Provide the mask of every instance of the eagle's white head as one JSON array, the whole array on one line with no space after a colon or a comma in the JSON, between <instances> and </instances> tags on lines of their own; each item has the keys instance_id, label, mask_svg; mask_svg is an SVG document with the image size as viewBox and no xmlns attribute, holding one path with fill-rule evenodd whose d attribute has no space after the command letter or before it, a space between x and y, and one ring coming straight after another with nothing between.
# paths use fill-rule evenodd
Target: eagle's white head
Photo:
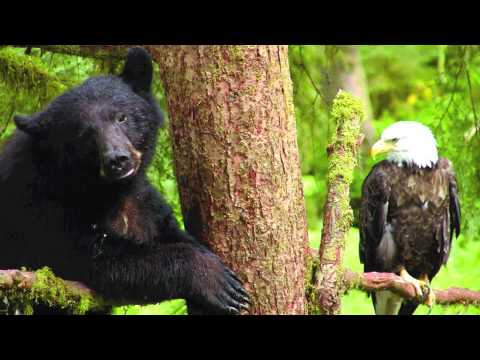
<instances>
[{"instance_id":1,"label":"eagle's white head","mask_svg":"<svg viewBox=\"0 0 480 360\"><path fill-rule=\"evenodd\" d=\"M432 167L438 162L438 153L435 139L429 128L420 123L412 121L401 121L393 124L384 130L379 141L374 144L371 149L372 156L382 153L388 153L387 158L390 161L396 163L399 167L405 163L411 165L413 164L421 168Z\"/></svg>"}]
</instances>

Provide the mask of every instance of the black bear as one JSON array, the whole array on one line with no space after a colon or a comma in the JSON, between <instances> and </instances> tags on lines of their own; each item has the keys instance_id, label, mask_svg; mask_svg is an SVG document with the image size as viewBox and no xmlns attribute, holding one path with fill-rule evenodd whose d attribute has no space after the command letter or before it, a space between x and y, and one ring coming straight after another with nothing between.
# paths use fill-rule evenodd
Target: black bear
<instances>
[{"instance_id":1,"label":"black bear","mask_svg":"<svg viewBox=\"0 0 480 360\"><path fill-rule=\"evenodd\" d=\"M66 279L81 281L107 298L134 303L150 303L175 298L185 298L190 312L214 314L237 314L248 308L249 298L237 276L221 262L217 256L186 232L180 229L169 206L147 180L145 170L152 158L155 149L157 131L163 120L162 115L151 94L151 87L153 71L151 57L144 49L134 48L129 51L122 75L93 77L52 101L45 110L31 116L17 116L13 119L18 129L5 145L0 156L0 269L26 267L32 269L50 266L55 274Z\"/></svg>"}]
</instances>

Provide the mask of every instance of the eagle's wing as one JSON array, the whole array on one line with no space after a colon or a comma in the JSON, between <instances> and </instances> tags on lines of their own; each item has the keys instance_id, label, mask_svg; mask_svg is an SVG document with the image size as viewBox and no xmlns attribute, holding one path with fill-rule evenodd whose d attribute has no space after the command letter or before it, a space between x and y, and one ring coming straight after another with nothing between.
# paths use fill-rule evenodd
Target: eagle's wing
<instances>
[{"instance_id":1,"label":"eagle's wing","mask_svg":"<svg viewBox=\"0 0 480 360\"><path fill-rule=\"evenodd\" d=\"M385 160L375 165L365 180L362 187L362 196L360 208L360 241L359 250L360 260L364 265L366 272L374 270L375 256L375 250L378 246L382 238L387 223L388 205L391 189L388 180L388 174L386 170L389 165Z\"/></svg>"},{"instance_id":2,"label":"eagle's wing","mask_svg":"<svg viewBox=\"0 0 480 360\"><path fill-rule=\"evenodd\" d=\"M446 264L448 259L451 247L454 231L457 238L459 236L461 228L461 211L458 193L457 190L457 185L456 176L451 162L445 159L445 167L444 168L448 176L449 192L449 234L446 232L448 225L445 225L446 229L442 232L443 236L443 255L442 264Z\"/></svg>"}]
</instances>

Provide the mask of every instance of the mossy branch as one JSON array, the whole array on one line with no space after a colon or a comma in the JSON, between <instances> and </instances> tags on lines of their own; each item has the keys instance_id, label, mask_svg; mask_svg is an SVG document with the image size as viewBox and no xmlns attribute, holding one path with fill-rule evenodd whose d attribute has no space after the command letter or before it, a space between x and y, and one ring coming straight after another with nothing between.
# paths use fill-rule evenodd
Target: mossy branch
<instances>
[{"instance_id":1,"label":"mossy branch","mask_svg":"<svg viewBox=\"0 0 480 360\"><path fill-rule=\"evenodd\" d=\"M349 203L350 198L349 187L353 179L353 173L357 160L357 155L362 139L360 132L364 115L361 101L343 91L339 91L334 101L331 114L337 125L337 130L331 144L327 149L329 157L329 166L327 176L327 197L324 209L323 219L324 219L318 262L313 264L316 274L314 275L315 287L313 303L320 306L317 310L311 309L313 313L336 314L340 312L341 295L339 286L341 278L343 252L347 233L351 226L353 219L353 213Z\"/></svg>"},{"instance_id":2,"label":"mossy branch","mask_svg":"<svg viewBox=\"0 0 480 360\"><path fill-rule=\"evenodd\" d=\"M53 53L90 58L105 60L124 60L128 51L128 45L13 45L11 46L26 48L38 48Z\"/></svg>"},{"instance_id":3,"label":"mossy branch","mask_svg":"<svg viewBox=\"0 0 480 360\"><path fill-rule=\"evenodd\" d=\"M0 299L10 307L16 309L21 309L24 314L32 314L34 305L40 303L62 309L73 314L84 314L88 311L100 311L106 309L110 304L108 303L93 291L82 284L78 282L68 281L56 277L50 269L46 267L35 272L15 270L0 270Z\"/></svg>"},{"instance_id":4,"label":"mossy branch","mask_svg":"<svg viewBox=\"0 0 480 360\"><path fill-rule=\"evenodd\" d=\"M16 90L25 90L31 93L37 94L41 97L54 96L65 90L67 86L72 85L67 81L63 81L56 76L49 73L45 65L36 57L19 54L10 48L2 48L0 51L0 80L7 86Z\"/></svg>"}]
</instances>

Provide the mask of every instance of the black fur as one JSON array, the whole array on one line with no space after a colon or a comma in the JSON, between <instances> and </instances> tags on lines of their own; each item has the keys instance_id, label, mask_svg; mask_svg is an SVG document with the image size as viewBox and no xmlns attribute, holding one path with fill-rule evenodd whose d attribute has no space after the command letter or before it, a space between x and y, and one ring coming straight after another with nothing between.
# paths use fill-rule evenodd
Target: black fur
<instances>
[{"instance_id":1,"label":"black fur","mask_svg":"<svg viewBox=\"0 0 480 360\"><path fill-rule=\"evenodd\" d=\"M145 171L155 151L157 131L162 122L162 115L151 95L152 63L149 54L142 48L131 49L123 72L120 76L102 76L89 79L80 86L67 92L56 99L43 111L32 116L18 116L14 118L18 129L4 147L0 157L0 269L24 267L32 269L48 266L60 277L84 282L107 298L135 303L150 303L175 298L186 298L190 310L195 308L195 313L212 313L217 314L238 313L248 305L248 297L236 275L222 264L219 258L178 226L170 207L146 179Z\"/></svg>"}]
</instances>

